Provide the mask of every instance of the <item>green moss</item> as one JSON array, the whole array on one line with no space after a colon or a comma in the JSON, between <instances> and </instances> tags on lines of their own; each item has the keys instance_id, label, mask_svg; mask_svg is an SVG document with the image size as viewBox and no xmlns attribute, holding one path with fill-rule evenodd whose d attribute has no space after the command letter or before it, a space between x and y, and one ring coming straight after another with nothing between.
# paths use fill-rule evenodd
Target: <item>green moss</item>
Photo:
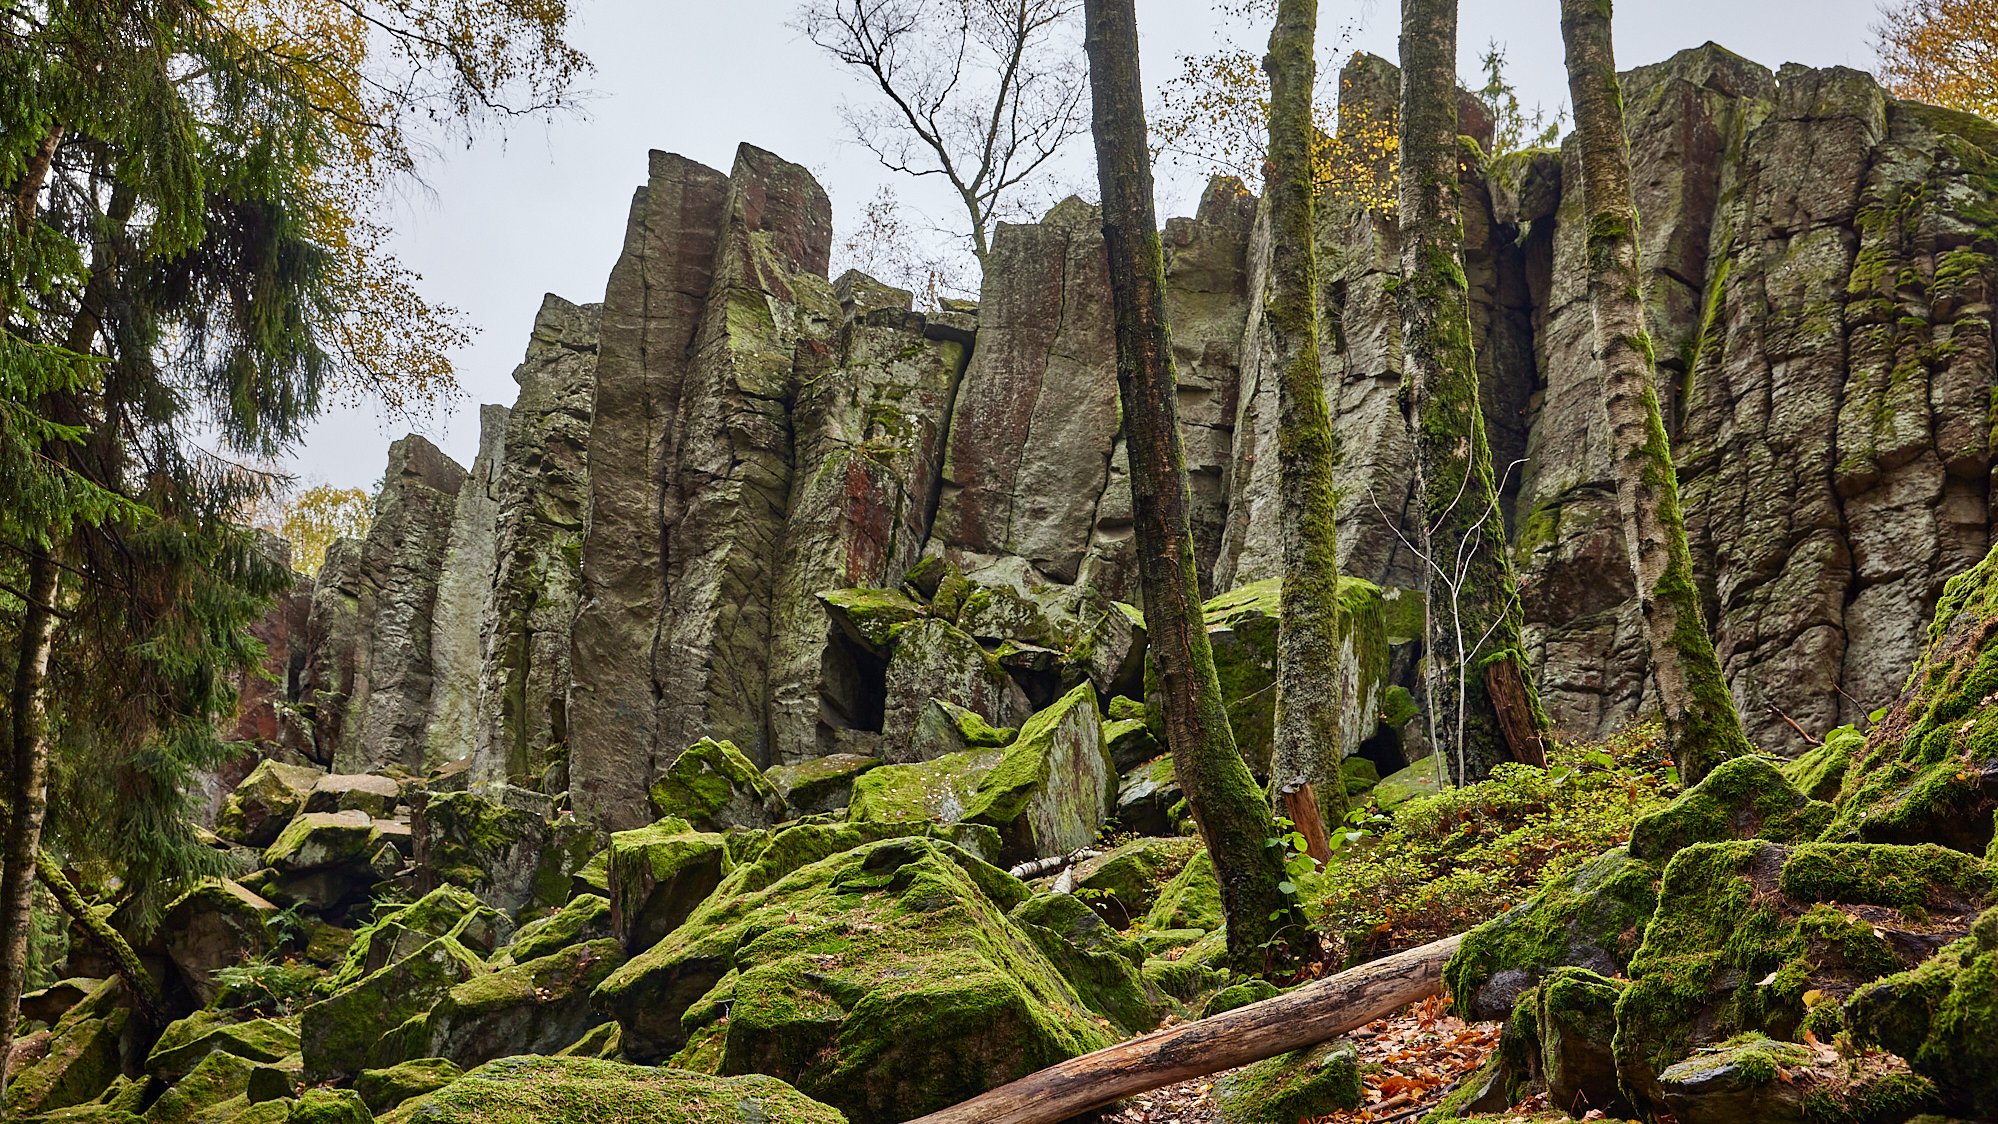
<instances>
[{"instance_id":1,"label":"green moss","mask_svg":"<svg viewBox=\"0 0 1998 1124\"><path fill-rule=\"evenodd\" d=\"M447 937L474 952L491 952L510 925L504 916L488 907L469 891L456 885L444 885L409 904L382 912L376 920L355 932L339 966L324 984L326 992L348 989L363 978L413 953L436 938Z\"/></svg>"},{"instance_id":2,"label":"green moss","mask_svg":"<svg viewBox=\"0 0 1998 1124\"><path fill-rule=\"evenodd\" d=\"M857 1119L907 1119L1109 1042L1103 1013L1094 1011L1007 912L1027 900L1024 885L955 847L906 837L868 844L795 869L758 891L735 893L726 885L670 937L614 973L598 991L599 1000L620 1022L626 1056L649 1058L675 1055L728 1011L721 1066L726 1071L756 1060L773 1068L803 1061L802 1068L779 1071L805 1091L851 1111Z\"/></svg>"},{"instance_id":3,"label":"green moss","mask_svg":"<svg viewBox=\"0 0 1998 1124\"><path fill-rule=\"evenodd\" d=\"M287 1118L287 1124L373 1124L374 1117L360 1096L352 1090L307 1089L298 1100L292 1102Z\"/></svg>"},{"instance_id":4,"label":"green moss","mask_svg":"<svg viewBox=\"0 0 1998 1124\"><path fill-rule=\"evenodd\" d=\"M1458 1009L1475 1018L1505 1017L1519 991L1501 986L1488 993L1485 988L1503 974L1519 972L1532 981L1563 965L1590 966L1611 974L1622 971L1636 952L1657 902L1661 868L1616 849L1581 868L1569 881L1549 887L1502 916L1466 934L1461 947L1446 968L1445 983Z\"/></svg>"},{"instance_id":5,"label":"green moss","mask_svg":"<svg viewBox=\"0 0 1998 1124\"><path fill-rule=\"evenodd\" d=\"M686 821L672 821L611 836L612 911L621 937L632 951L650 946L680 924L719 884L733 864L728 860L726 839L720 833L679 831Z\"/></svg>"},{"instance_id":6,"label":"green moss","mask_svg":"<svg viewBox=\"0 0 1998 1124\"><path fill-rule=\"evenodd\" d=\"M1701 782L1666 808L1637 822L1629 848L1634 857L1660 863L1690 844L1738 839L1765 839L1778 842L1800 842L1818 837L1835 813L1831 805L1812 800L1795 790L1774 763L1759 757L1739 757L1721 764Z\"/></svg>"},{"instance_id":7,"label":"green moss","mask_svg":"<svg viewBox=\"0 0 1998 1124\"><path fill-rule=\"evenodd\" d=\"M1295 1124L1302 1119L1324 1116L1359 1107L1362 1099L1359 1058L1352 1044L1343 1040L1294 1052L1253 1064L1216 1082L1214 1098L1225 1124Z\"/></svg>"},{"instance_id":8,"label":"green moss","mask_svg":"<svg viewBox=\"0 0 1998 1124\"><path fill-rule=\"evenodd\" d=\"M892 630L898 625L928 616L929 608L897 590L852 588L819 593L819 598L841 629L855 641L877 655L885 654L890 647Z\"/></svg>"},{"instance_id":9,"label":"green moss","mask_svg":"<svg viewBox=\"0 0 1998 1124\"><path fill-rule=\"evenodd\" d=\"M306 1079L313 1082L391 1065L428 1051L406 1054L408 1042L398 1036L403 1023L420 1016L457 984L486 970L478 957L452 937L435 940L326 999L307 1007L301 1014L300 1033L304 1051Z\"/></svg>"},{"instance_id":10,"label":"green moss","mask_svg":"<svg viewBox=\"0 0 1998 1124\"><path fill-rule=\"evenodd\" d=\"M1000 764L1005 752L994 749L948 754L930 761L876 768L856 779L848 809L848 819L857 824L917 824L961 820L987 774Z\"/></svg>"},{"instance_id":11,"label":"green moss","mask_svg":"<svg viewBox=\"0 0 1998 1124\"><path fill-rule=\"evenodd\" d=\"M1103 746L1095 689L1086 681L1028 720L993 768L980 778L959 819L994 827L1015 857L1068 853L1091 842L1101 827L1110 801L1115 768Z\"/></svg>"},{"instance_id":12,"label":"green moss","mask_svg":"<svg viewBox=\"0 0 1998 1124\"><path fill-rule=\"evenodd\" d=\"M1970 933L1913 970L1893 975L1855 993L1846 1007L1854 1038L1864 1045L1879 1045L1909 1059L1916 1072L1932 1080L1951 1111L1980 1120L1998 1113L1998 909L1982 915Z\"/></svg>"},{"instance_id":13,"label":"green moss","mask_svg":"<svg viewBox=\"0 0 1998 1124\"><path fill-rule=\"evenodd\" d=\"M1014 909L1009 916L1027 932L1035 944L1075 990L1089 1008L1102 1013L1127 1034L1153 1029L1164 1013L1162 998L1143 979L1141 969L1146 957L1140 945L1116 932L1101 916L1077 896L1063 892L1038 895Z\"/></svg>"},{"instance_id":14,"label":"green moss","mask_svg":"<svg viewBox=\"0 0 1998 1124\"><path fill-rule=\"evenodd\" d=\"M119 1040L129 1021L129 1011L116 1007L101 1016L70 1014L57 1024L45 1055L13 1076L6 1089L4 1104L9 1115L30 1116L92 1101L110 1087L121 1071ZM98 994L113 990L115 981L108 981Z\"/></svg>"},{"instance_id":15,"label":"green moss","mask_svg":"<svg viewBox=\"0 0 1998 1124\"><path fill-rule=\"evenodd\" d=\"M203 1011L169 1025L161 1034L147 1058L145 1068L148 1073L170 1083L191 1071L202 1058L213 1052L221 1052L252 1061L275 1062L297 1051L300 1042L296 1028L285 1021L266 1019L239 1021L227 1014Z\"/></svg>"},{"instance_id":16,"label":"green moss","mask_svg":"<svg viewBox=\"0 0 1998 1124\"><path fill-rule=\"evenodd\" d=\"M193 1124L223 1103L245 1095L250 1073L254 1066L252 1061L221 1052L209 1053L173 1085L148 1112L149 1124Z\"/></svg>"},{"instance_id":17,"label":"green moss","mask_svg":"<svg viewBox=\"0 0 1998 1124\"><path fill-rule=\"evenodd\" d=\"M1911 675L1906 693L1870 731L1864 755L1850 771L1837 803L1839 812L1826 837L1895 843L1938 842L1964 851L1983 852L1994 843L1988 777L1998 776L1998 709L1984 702L1998 692L1998 548L1974 568L1948 581L1930 628L1930 645Z\"/></svg>"},{"instance_id":18,"label":"green moss","mask_svg":"<svg viewBox=\"0 0 1998 1124\"><path fill-rule=\"evenodd\" d=\"M1810 799L1828 801L1837 798L1854 759L1865 750L1866 738L1851 726L1841 726L1827 733L1822 743L1801 756L1781 765L1782 772L1791 785Z\"/></svg>"},{"instance_id":19,"label":"green moss","mask_svg":"<svg viewBox=\"0 0 1998 1124\"><path fill-rule=\"evenodd\" d=\"M1212 859L1203 850L1188 861L1185 866L1160 893L1144 923L1147 930L1196 929L1212 932L1221 930L1224 923L1219 885Z\"/></svg>"},{"instance_id":20,"label":"green moss","mask_svg":"<svg viewBox=\"0 0 1998 1124\"><path fill-rule=\"evenodd\" d=\"M424 1058L410 1061L385 1069L365 1071L355 1078L354 1089L373 1113L384 1113L412 1099L448 1086L463 1075L463 1070L451 1061L440 1058Z\"/></svg>"},{"instance_id":21,"label":"green moss","mask_svg":"<svg viewBox=\"0 0 1998 1124\"><path fill-rule=\"evenodd\" d=\"M787 818L782 797L746 756L730 742L703 739L682 753L652 786L650 796L655 813L662 817L681 817L701 830L718 831L731 826L769 826Z\"/></svg>"},{"instance_id":22,"label":"green moss","mask_svg":"<svg viewBox=\"0 0 1998 1124\"><path fill-rule=\"evenodd\" d=\"M586 893L575 898L557 912L523 926L492 961L494 967L530 961L557 951L564 947L608 935L611 931L611 904L605 897Z\"/></svg>"},{"instance_id":23,"label":"green moss","mask_svg":"<svg viewBox=\"0 0 1998 1124\"><path fill-rule=\"evenodd\" d=\"M1121 845L1077 872L1076 890L1113 924L1121 928L1147 915L1165 888L1202 849L1196 839L1143 838Z\"/></svg>"}]
</instances>

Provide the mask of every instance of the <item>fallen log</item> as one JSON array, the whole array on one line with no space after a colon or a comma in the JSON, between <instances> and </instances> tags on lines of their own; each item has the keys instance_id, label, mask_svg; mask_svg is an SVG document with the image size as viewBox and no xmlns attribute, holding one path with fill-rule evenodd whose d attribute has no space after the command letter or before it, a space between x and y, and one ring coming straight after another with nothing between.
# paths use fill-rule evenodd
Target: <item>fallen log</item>
<instances>
[{"instance_id":1,"label":"fallen log","mask_svg":"<svg viewBox=\"0 0 1998 1124\"><path fill-rule=\"evenodd\" d=\"M909 1124L1055 1124L1137 1093L1230 1069L1325 1042L1441 991L1443 969L1462 939L1454 936L1322 979L1271 999L1133 1039L1044 1069Z\"/></svg>"}]
</instances>

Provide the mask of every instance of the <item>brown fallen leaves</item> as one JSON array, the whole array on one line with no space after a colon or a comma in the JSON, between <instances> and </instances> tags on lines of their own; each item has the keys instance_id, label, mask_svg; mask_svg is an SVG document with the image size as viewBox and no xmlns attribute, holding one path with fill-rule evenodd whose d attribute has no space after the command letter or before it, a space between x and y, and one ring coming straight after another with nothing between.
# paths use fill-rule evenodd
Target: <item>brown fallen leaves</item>
<instances>
[{"instance_id":1,"label":"brown fallen leaves","mask_svg":"<svg viewBox=\"0 0 1998 1124\"><path fill-rule=\"evenodd\" d=\"M1500 1024L1471 1024L1447 1014L1441 999L1431 999L1362 1028L1350 1036L1358 1049L1365 1099L1360 1108L1319 1118L1311 1124L1385 1124L1417 1120L1485 1062L1499 1040ZM1209 1095L1220 1074L1137 1095L1103 1118L1104 1124L1218 1124L1219 1116Z\"/></svg>"}]
</instances>

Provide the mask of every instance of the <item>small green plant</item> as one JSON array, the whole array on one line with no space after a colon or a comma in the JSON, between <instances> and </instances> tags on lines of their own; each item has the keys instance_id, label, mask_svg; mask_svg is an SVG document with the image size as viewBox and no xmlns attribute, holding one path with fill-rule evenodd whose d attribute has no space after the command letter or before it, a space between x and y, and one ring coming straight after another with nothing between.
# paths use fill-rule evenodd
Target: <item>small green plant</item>
<instances>
[{"instance_id":1,"label":"small green plant","mask_svg":"<svg viewBox=\"0 0 1998 1124\"><path fill-rule=\"evenodd\" d=\"M216 1008L247 1010L281 1017L293 1014L321 998L322 971L292 960L258 960L215 970L213 977L219 989Z\"/></svg>"}]
</instances>

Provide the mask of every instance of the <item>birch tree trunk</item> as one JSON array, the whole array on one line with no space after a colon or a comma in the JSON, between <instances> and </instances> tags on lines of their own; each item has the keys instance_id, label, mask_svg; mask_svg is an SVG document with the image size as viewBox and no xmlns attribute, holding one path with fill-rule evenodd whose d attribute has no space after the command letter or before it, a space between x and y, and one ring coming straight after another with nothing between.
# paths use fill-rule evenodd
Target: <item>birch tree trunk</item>
<instances>
[{"instance_id":1,"label":"birch tree trunk","mask_svg":"<svg viewBox=\"0 0 1998 1124\"><path fill-rule=\"evenodd\" d=\"M1588 295L1593 318L1595 351L1621 511L1670 748L1685 784L1694 785L1722 761L1752 752L1709 635L1694 579L1674 466L1657 394L1655 352L1646 326L1636 211L1621 93L1615 67L1609 0L1562 0L1562 24L1587 220Z\"/></svg>"},{"instance_id":2,"label":"birch tree trunk","mask_svg":"<svg viewBox=\"0 0 1998 1124\"><path fill-rule=\"evenodd\" d=\"M57 564L45 548L29 553L25 607L18 639L14 681L9 700L11 719L6 757L4 841L0 841L0 1093L5 1091L4 1061L11 1051L24 987L37 859L47 804L47 675L57 616L54 607L59 585Z\"/></svg>"},{"instance_id":3,"label":"birch tree trunk","mask_svg":"<svg viewBox=\"0 0 1998 1124\"><path fill-rule=\"evenodd\" d=\"M1521 609L1509 556L1481 409L1464 266L1457 82L1457 0L1402 0L1402 88L1399 147L1400 279L1397 292L1403 330L1404 400L1414 441L1423 551L1429 560L1428 700L1439 753L1447 753L1457 783L1482 779L1499 760L1545 761L1539 734L1544 727L1521 646ZM1488 685L1501 664L1496 679L1511 688L1514 675L1524 690L1504 690L1501 703Z\"/></svg>"},{"instance_id":4,"label":"birch tree trunk","mask_svg":"<svg viewBox=\"0 0 1998 1124\"><path fill-rule=\"evenodd\" d=\"M1321 863L1330 859L1324 823L1342 823L1348 805L1341 768L1340 717L1345 700L1341 678L1334 441L1325 395L1318 339L1318 280L1315 247L1312 101L1318 0L1280 0L1264 66L1271 83L1267 185L1273 240L1271 283L1263 306L1278 364L1278 433L1283 574L1279 628L1272 795L1278 809L1295 821Z\"/></svg>"},{"instance_id":5,"label":"birch tree trunk","mask_svg":"<svg viewBox=\"0 0 1998 1124\"><path fill-rule=\"evenodd\" d=\"M1167 739L1180 781L1219 878L1231 960L1257 973L1302 952L1312 937L1294 898L1279 888L1285 877L1279 849L1267 845L1275 830L1268 804L1236 747L1222 702L1200 600L1189 523L1189 498L1176 411L1177 389L1163 295L1163 255L1154 208L1154 188L1145 118L1134 0L1088 0L1085 7L1095 136L1113 303L1120 393L1128 442L1140 576L1152 655L1160 672Z\"/></svg>"}]
</instances>

